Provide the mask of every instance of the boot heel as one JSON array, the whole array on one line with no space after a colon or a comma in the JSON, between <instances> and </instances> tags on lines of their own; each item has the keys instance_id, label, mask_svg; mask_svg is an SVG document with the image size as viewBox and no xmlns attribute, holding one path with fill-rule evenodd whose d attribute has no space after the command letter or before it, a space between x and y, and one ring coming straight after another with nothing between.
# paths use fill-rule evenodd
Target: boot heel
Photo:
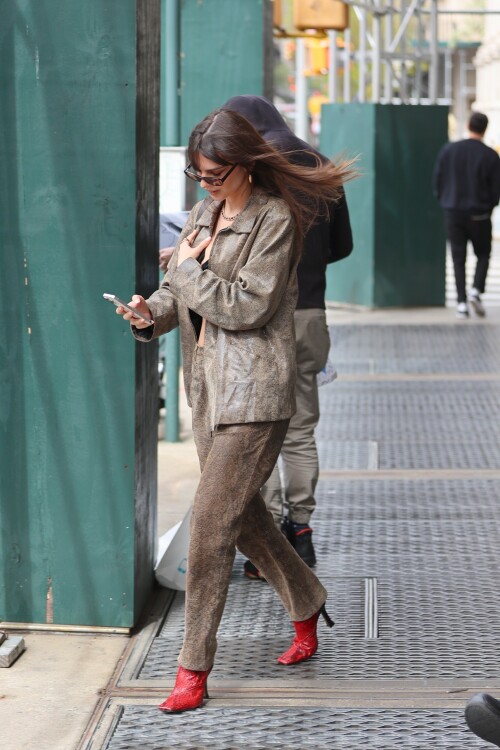
<instances>
[{"instance_id":1,"label":"boot heel","mask_svg":"<svg viewBox=\"0 0 500 750\"><path fill-rule=\"evenodd\" d=\"M210 698L209 697L208 690L206 682L204 688L204 693L203 697L206 699Z\"/></svg>"},{"instance_id":2,"label":"boot heel","mask_svg":"<svg viewBox=\"0 0 500 750\"><path fill-rule=\"evenodd\" d=\"M316 652L318 647L317 626L320 613L328 626L333 627L334 623L328 615L324 605L311 616L311 617L303 621L292 621L296 632L296 636L290 648L278 658L278 663L286 665L296 664L312 657Z\"/></svg>"},{"instance_id":3,"label":"boot heel","mask_svg":"<svg viewBox=\"0 0 500 750\"><path fill-rule=\"evenodd\" d=\"M320 613L324 619L326 624L330 628L334 626L334 622L329 616L326 610L325 605L323 605L320 610Z\"/></svg>"}]
</instances>

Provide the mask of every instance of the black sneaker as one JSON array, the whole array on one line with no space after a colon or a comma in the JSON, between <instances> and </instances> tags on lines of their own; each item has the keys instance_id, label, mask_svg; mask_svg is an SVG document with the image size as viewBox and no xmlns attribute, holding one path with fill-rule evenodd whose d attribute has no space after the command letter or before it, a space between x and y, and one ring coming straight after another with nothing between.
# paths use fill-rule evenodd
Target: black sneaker
<instances>
[{"instance_id":1,"label":"black sneaker","mask_svg":"<svg viewBox=\"0 0 500 750\"><path fill-rule=\"evenodd\" d=\"M472 308L476 314L480 317L485 317L486 312L479 293L476 289L472 289L468 297L468 300Z\"/></svg>"},{"instance_id":2,"label":"black sneaker","mask_svg":"<svg viewBox=\"0 0 500 750\"><path fill-rule=\"evenodd\" d=\"M288 519L288 517L283 517L281 524L281 530L284 535L293 547L295 545L295 531L293 522Z\"/></svg>"},{"instance_id":3,"label":"black sneaker","mask_svg":"<svg viewBox=\"0 0 500 750\"><path fill-rule=\"evenodd\" d=\"M312 530L309 526L301 524L294 524L295 540L294 546L297 553L306 564L310 567L314 567L316 564L316 559L314 547L312 541Z\"/></svg>"},{"instance_id":4,"label":"black sneaker","mask_svg":"<svg viewBox=\"0 0 500 750\"><path fill-rule=\"evenodd\" d=\"M253 563L249 560L245 560L244 565L244 575L248 578L252 580L257 580L266 581L266 579L262 576L260 572Z\"/></svg>"}]
</instances>

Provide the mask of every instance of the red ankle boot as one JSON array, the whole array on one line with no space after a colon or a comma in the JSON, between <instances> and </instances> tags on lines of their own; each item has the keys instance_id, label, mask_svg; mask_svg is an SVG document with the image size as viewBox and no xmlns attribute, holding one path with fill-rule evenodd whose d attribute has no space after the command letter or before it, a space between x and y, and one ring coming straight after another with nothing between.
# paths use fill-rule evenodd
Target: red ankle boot
<instances>
[{"instance_id":1,"label":"red ankle boot","mask_svg":"<svg viewBox=\"0 0 500 750\"><path fill-rule=\"evenodd\" d=\"M181 712L198 708L202 705L204 698L208 698L207 684L207 679L211 670L203 671L192 671L179 666L174 689L168 698L159 707L160 710L167 712Z\"/></svg>"},{"instance_id":2,"label":"red ankle boot","mask_svg":"<svg viewBox=\"0 0 500 750\"><path fill-rule=\"evenodd\" d=\"M334 623L327 614L324 604L320 610L307 620L303 621L294 621L293 624L296 632L296 636L290 648L277 659L278 663L285 665L295 664L306 660L313 656L316 652L318 647L318 640L316 631L318 619L321 613L328 627L333 627Z\"/></svg>"}]
</instances>

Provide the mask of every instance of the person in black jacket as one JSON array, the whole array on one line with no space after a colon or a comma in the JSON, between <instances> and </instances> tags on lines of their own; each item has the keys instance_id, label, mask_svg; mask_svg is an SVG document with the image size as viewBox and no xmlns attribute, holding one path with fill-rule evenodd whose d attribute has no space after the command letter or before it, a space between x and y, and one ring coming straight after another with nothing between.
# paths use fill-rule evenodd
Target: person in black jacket
<instances>
[{"instance_id":1,"label":"person in black jacket","mask_svg":"<svg viewBox=\"0 0 500 750\"><path fill-rule=\"evenodd\" d=\"M451 248L457 292L457 317L464 318L469 317L468 301L477 315L484 317L485 310L480 297L484 292L491 251L492 230L491 215L500 198L500 160L497 153L482 142L488 123L487 115L474 111L469 120L469 138L444 145L438 156L434 173L434 191L444 211L446 229ZM470 239L477 261L472 288L467 299L465 271L467 243Z\"/></svg>"},{"instance_id":2,"label":"person in black jacket","mask_svg":"<svg viewBox=\"0 0 500 750\"><path fill-rule=\"evenodd\" d=\"M319 419L317 375L326 365L330 345L325 308L326 274L327 265L349 255L354 247L347 203L344 193L338 202L330 206L329 217L325 217L309 228L304 237L303 256L297 271L299 292L295 320L297 356L297 384L296 389L297 411L291 421L281 452L284 469L285 485L283 491L277 466L261 493L277 524L283 521L283 492L289 515L284 525L287 535L300 557L311 567L316 563L310 519L315 507L314 495L319 473L319 465L314 432ZM327 161L326 157L293 134L274 105L262 96L243 95L231 98L222 107L236 111L248 119L262 136L291 161L304 166L317 166L318 160ZM245 574L250 578L263 578L248 559L245 563Z\"/></svg>"}]
</instances>

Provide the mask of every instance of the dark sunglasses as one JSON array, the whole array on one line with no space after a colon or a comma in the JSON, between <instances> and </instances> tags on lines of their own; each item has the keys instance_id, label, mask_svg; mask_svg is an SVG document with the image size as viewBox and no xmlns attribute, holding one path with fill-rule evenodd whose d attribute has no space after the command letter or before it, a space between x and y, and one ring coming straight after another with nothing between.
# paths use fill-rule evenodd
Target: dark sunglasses
<instances>
[{"instance_id":1,"label":"dark sunglasses","mask_svg":"<svg viewBox=\"0 0 500 750\"><path fill-rule=\"evenodd\" d=\"M208 184L212 186L217 187L221 186L233 171L236 168L237 164L234 164L224 176L206 177L199 174L191 170L191 162L184 171L185 175L189 178L199 183L203 180Z\"/></svg>"}]
</instances>

